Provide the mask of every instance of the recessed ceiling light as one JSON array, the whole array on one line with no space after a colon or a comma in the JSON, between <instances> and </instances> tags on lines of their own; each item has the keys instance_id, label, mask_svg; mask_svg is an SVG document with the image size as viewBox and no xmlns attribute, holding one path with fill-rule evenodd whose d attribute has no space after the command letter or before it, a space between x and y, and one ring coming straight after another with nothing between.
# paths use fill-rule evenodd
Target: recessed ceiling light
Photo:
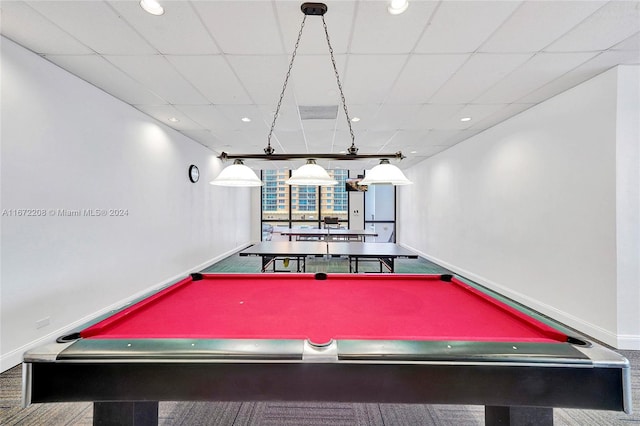
<instances>
[{"instance_id":1,"label":"recessed ceiling light","mask_svg":"<svg viewBox=\"0 0 640 426\"><path fill-rule=\"evenodd\" d=\"M147 12L153 15L159 16L164 14L164 9L157 0L141 0L140 2L140 6Z\"/></svg>"},{"instance_id":2,"label":"recessed ceiling light","mask_svg":"<svg viewBox=\"0 0 640 426\"><path fill-rule=\"evenodd\" d=\"M353 122L359 122L360 120L360 118L358 117L354 117L350 120Z\"/></svg>"},{"instance_id":3,"label":"recessed ceiling light","mask_svg":"<svg viewBox=\"0 0 640 426\"><path fill-rule=\"evenodd\" d=\"M247 122L251 122L251 119L248 117L244 117L240 119L242 120L241 121L249 123Z\"/></svg>"},{"instance_id":4,"label":"recessed ceiling light","mask_svg":"<svg viewBox=\"0 0 640 426\"><path fill-rule=\"evenodd\" d=\"M388 12L393 15L397 15L402 13L407 10L409 3L408 5L408 0L390 0L390 2L388 8Z\"/></svg>"},{"instance_id":5,"label":"recessed ceiling light","mask_svg":"<svg viewBox=\"0 0 640 426\"><path fill-rule=\"evenodd\" d=\"M167 120L173 123L179 122L180 120L175 117L171 117Z\"/></svg>"},{"instance_id":6,"label":"recessed ceiling light","mask_svg":"<svg viewBox=\"0 0 640 426\"><path fill-rule=\"evenodd\" d=\"M461 120L459 121L463 122L467 122L472 120L472 118L470 117L464 117L459 119Z\"/></svg>"},{"instance_id":7,"label":"recessed ceiling light","mask_svg":"<svg viewBox=\"0 0 640 426\"><path fill-rule=\"evenodd\" d=\"M416 154L418 152L414 150L414 151L409 152L412 154Z\"/></svg>"}]
</instances>

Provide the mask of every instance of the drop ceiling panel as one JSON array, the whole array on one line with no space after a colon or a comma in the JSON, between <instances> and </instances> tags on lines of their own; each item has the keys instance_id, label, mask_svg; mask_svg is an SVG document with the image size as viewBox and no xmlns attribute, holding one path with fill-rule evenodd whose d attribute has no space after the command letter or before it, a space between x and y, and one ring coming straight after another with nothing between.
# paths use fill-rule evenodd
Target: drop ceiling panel
<instances>
[{"instance_id":1,"label":"drop ceiling panel","mask_svg":"<svg viewBox=\"0 0 640 426\"><path fill-rule=\"evenodd\" d=\"M224 57L221 55L205 55L203 56L166 56L167 60L175 67L177 71L189 81L210 102L216 104L248 104L252 102L245 90Z\"/></svg>"},{"instance_id":2,"label":"drop ceiling panel","mask_svg":"<svg viewBox=\"0 0 640 426\"><path fill-rule=\"evenodd\" d=\"M230 121L220 110L220 106L210 105L176 105L175 107L183 114L206 129L211 129L212 131L227 130L241 130L240 119Z\"/></svg>"},{"instance_id":3,"label":"drop ceiling panel","mask_svg":"<svg viewBox=\"0 0 640 426\"><path fill-rule=\"evenodd\" d=\"M81 43L75 38L54 24L35 10L23 2L3 1L1 13L2 23L0 27L2 34L7 36L17 43L29 47L32 51L42 54L88 54L93 53L91 49Z\"/></svg>"},{"instance_id":4,"label":"drop ceiling panel","mask_svg":"<svg viewBox=\"0 0 640 426\"><path fill-rule=\"evenodd\" d=\"M412 2L410 6L411 10L399 15L392 15L387 12L388 2L368 2L359 4L354 25L354 34L351 46L351 52L355 54L389 54L410 53L418 41L436 7L437 2Z\"/></svg>"},{"instance_id":5,"label":"drop ceiling panel","mask_svg":"<svg viewBox=\"0 0 640 426\"><path fill-rule=\"evenodd\" d=\"M167 103L164 100L156 95L151 91L115 67L101 56L97 55L64 55L60 56L54 55L48 55L46 58L57 65L107 92L123 101L134 105L139 104L153 104L158 105Z\"/></svg>"},{"instance_id":6,"label":"drop ceiling panel","mask_svg":"<svg viewBox=\"0 0 640 426\"><path fill-rule=\"evenodd\" d=\"M155 16L145 12L140 6L138 1L108 1L109 5L113 8L129 23L159 52L163 54L181 54L185 55L198 54L215 54L220 52L199 18L189 3L184 1L171 1L161 2L166 12L160 16ZM180 31L167 31L166 28L180 28Z\"/></svg>"},{"instance_id":7,"label":"drop ceiling panel","mask_svg":"<svg viewBox=\"0 0 640 426\"><path fill-rule=\"evenodd\" d=\"M400 75L389 96L388 102L401 104L412 103L418 104L428 102L434 93L447 81L452 77L455 73L471 56L467 54L450 54L448 55L412 55Z\"/></svg>"},{"instance_id":8,"label":"drop ceiling panel","mask_svg":"<svg viewBox=\"0 0 640 426\"><path fill-rule=\"evenodd\" d=\"M328 10L324 16L334 54L346 54L353 29L353 20L357 2L349 1L327 2ZM286 52L290 55L293 51L304 15L300 9L301 3L288 1L276 2L276 11ZM301 54L329 54L326 36L322 23L322 19L318 16L307 16L298 51Z\"/></svg>"},{"instance_id":9,"label":"drop ceiling panel","mask_svg":"<svg viewBox=\"0 0 640 426\"><path fill-rule=\"evenodd\" d=\"M431 98L431 102L438 103L471 103L488 89L524 63L533 55L529 54L474 54L442 88Z\"/></svg>"},{"instance_id":10,"label":"drop ceiling panel","mask_svg":"<svg viewBox=\"0 0 640 426\"><path fill-rule=\"evenodd\" d=\"M463 105L455 104L427 104L421 106L417 113L408 119L403 126L404 129L411 129L415 130L424 129L446 128L445 125L449 118L458 113L463 107Z\"/></svg>"},{"instance_id":11,"label":"drop ceiling panel","mask_svg":"<svg viewBox=\"0 0 640 426\"><path fill-rule=\"evenodd\" d=\"M230 54L254 54L258 52L265 54L283 54L284 52L275 15L273 3L265 1L193 1L193 5L210 33L223 53Z\"/></svg>"},{"instance_id":12,"label":"drop ceiling panel","mask_svg":"<svg viewBox=\"0 0 640 426\"><path fill-rule=\"evenodd\" d=\"M640 31L640 9L636 1L611 1L590 16L545 50L550 51L591 51L607 49L617 44Z\"/></svg>"},{"instance_id":13,"label":"drop ceiling panel","mask_svg":"<svg viewBox=\"0 0 640 426\"><path fill-rule=\"evenodd\" d=\"M351 126L356 134L364 129L370 129L375 125L381 125L377 120L379 110L381 106L368 104L364 105L360 104L353 104L347 103L347 108L350 119L357 118L360 120L356 122L351 121ZM338 104L337 125L337 129L342 131L347 130L348 132L348 125L346 116L342 104Z\"/></svg>"},{"instance_id":14,"label":"drop ceiling panel","mask_svg":"<svg viewBox=\"0 0 640 426\"><path fill-rule=\"evenodd\" d=\"M275 125L275 130L298 131L301 129L301 124L297 107L291 104L281 105ZM255 118L263 122L266 130L270 130L276 110L276 102L272 105L262 105L258 106L260 116Z\"/></svg>"},{"instance_id":15,"label":"drop ceiling panel","mask_svg":"<svg viewBox=\"0 0 640 426\"><path fill-rule=\"evenodd\" d=\"M259 107L255 105L215 105L216 109L224 119L226 119L227 124L226 128L242 131L251 132L262 132L266 137L269 127L264 120L261 119L261 111ZM254 117L257 119L253 119L249 122L243 122L242 117Z\"/></svg>"},{"instance_id":16,"label":"drop ceiling panel","mask_svg":"<svg viewBox=\"0 0 640 426\"><path fill-rule=\"evenodd\" d=\"M395 130L404 128L406 123L410 121L413 117L417 115L422 106L423 105L399 105L387 103L380 107L374 118L365 122L366 128L374 131L381 130Z\"/></svg>"},{"instance_id":17,"label":"drop ceiling panel","mask_svg":"<svg viewBox=\"0 0 640 426\"><path fill-rule=\"evenodd\" d=\"M479 123L486 118L503 109L506 105L504 104L467 104L439 124L437 128L450 129L458 129L462 130L474 127L477 128L476 123ZM469 121L461 121L461 118L473 118Z\"/></svg>"},{"instance_id":18,"label":"drop ceiling panel","mask_svg":"<svg viewBox=\"0 0 640 426\"><path fill-rule=\"evenodd\" d=\"M151 56L107 56L106 59L134 79L162 98L167 102L173 104L206 104L210 102L201 94L181 75L176 70L167 60L164 56L157 55Z\"/></svg>"},{"instance_id":19,"label":"drop ceiling panel","mask_svg":"<svg viewBox=\"0 0 640 426\"><path fill-rule=\"evenodd\" d=\"M398 75L408 58L406 55L354 55L349 58L343 86L347 103L362 104L368 103L375 104L382 104L388 96L391 88L393 87Z\"/></svg>"},{"instance_id":20,"label":"drop ceiling panel","mask_svg":"<svg viewBox=\"0 0 640 426\"><path fill-rule=\"evenodd\" d=\"M119 17L117 13L105 2L93 1L33 1L28 4L68 33L99 54L120 55L152 54L156 52L129 24Z\"/></svg>"},{"instance_id":21,"label":"drop ceiling panel","mask_svg":"<svg viewBox=\"0 0 640 426\"><path fill-rule=\"evenodd\" d=\"M339 90L330 56L328 55L302 55L296 57L292 71L289 83L287 90L295 90L296 99L304 105L310 106L315 105L336 105L340 100ZM335 57L338 74L343 78L345 58L342 54ZM280 79L275 81L283 83L287 69L282 70ZM274 103L278 99L273 99Z\"/></svg>"},{"instance_id":22,"label":"drop ceiling panel","mask_svg":"<svg viewBox=\"0 0 640 426\"><path fill-rule=\"evenodd\" d=\"M477 97L476 102L483 103L513 103L540 88L549 82L554 80L592 58L594 53L589 52L585 53L565 53L561 54L547 53L538 53L534 57L498 83L478 98Z\"/></svg>"},{"instance_id":23,"label":"drop ceiling panel","mask_svg":"<svg viewBox=\"0 0 640 426\"><path fill-rule=\"evenodd\" d=\"M177 130L201 130L203 129L201 125L191 120L188 116L177 109L172 105L138 105L137 108L141 111L163 123L163 124L168 125ZM175 122L168 121L173 118L174 118L180 121Z\"/></svg>"},{"instance_id":24,"label":"drop ceiling panel","mask_svg":"<svg viewBox=\"0 0 640 426\"><path fill-rule=\"evenodd\" d=\"M276 105L280 94L288 66L288 58L284 55L271 56L261 55L242 56L240 55L229 55L227 58L233 70L239 78L242 84L248 91L254 103L259 104L267 105L271 104Z\"/></svg>"},{"instance_id":25,"label":"drop ceiling panel","mask_svg":"<svg viewBox=\"0 0 640 426\"><path fill-rule=\"evenodd\" d=\"M498 29L481 47L479 51L500 53L515 52L533 52L541 50L565 34L568 28L573 28L603 5L606 1L526 1Z\"/></svg>"},{"instance_id":26,"label":"drop ceiling panel","mask_svg":"<svg viewBox=\"0 0 640 426\"><path fill-rule=\"evenodd\" d=\"M310 120L302 120L301 123L302 127L305 132L310 132L327 131L327 133L335 131L336 125L336 119L318 119L316 120L312 119Z\"/></svg>"},{"instance_id":27,"label":"drop ceiling panel","mask_svg":"<svg viewBox=\"0 0 640 426\"><path fill-rule=\"evenodd\" d=\"M469 1L453 1L451 2L440 2L437 9L421 39L415 49L415 53L473 53L482 45L517 8L522 3L517 1L479 1L475 2Z\"/></svg>"},{"instance_id":28,"label":"drop ceiling panel","mask_svg":"<svg viewBox=\"0 0 640 426\"><path fill-rule=\"evenodd\" d=\"M327 23L350 115L362 118L352 125L356 143L362 152L401 150L412 157L400 163L403 168L471 136L619 64L640 64L639 2L599 1L412 1L404 15L392 16L386 12L386 1L328 1ZM146 15L137 2L78 0L66 1L2 2L2 34L47 58L72 73L217 151L262 153L302 18L299 3L288 1L166 1L166 14L160 17ZM341 106L336 120L300 120L298 107L338 105L339 97L320 17L308 17L290 83L283 99L272 143L277 152L340 152L352 142ZM458 122L462 114L474 117L470 123ZM170 115L181 119L176 123L166 122ZM272 166L272 162L259 162L258 167ZM249 116L253 121L244 124L240 118Z\"/></svg>"},{"instance_id":29,"label":"drop ceiling panel","mask_svg":"<svg viewBox=\"0 0 640 426\"><path fill-rule=\"evenodd\" d=\"M215 148L221 146L221 142L208 130L182 130L181 132L186 136L211 149L218 155L219 151Z\"/></svg>"}]
</instances>

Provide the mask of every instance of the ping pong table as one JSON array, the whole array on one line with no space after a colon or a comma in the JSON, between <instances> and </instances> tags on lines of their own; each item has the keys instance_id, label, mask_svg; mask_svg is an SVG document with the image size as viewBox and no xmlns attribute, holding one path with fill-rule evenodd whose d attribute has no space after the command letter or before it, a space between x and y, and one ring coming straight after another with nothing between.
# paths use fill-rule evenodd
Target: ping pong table
<instances>
[{"instance_id":1,"label":"ping pong table","mask_svg":"<svg viewBox=\"0 0 640 426\"><path fill-rule=\"evenodd\" d=\"M292 259L296 259L296 272L306 272L306 258L311 256L320 257L347 257L349 261L349 272L359 273L359 264L363 261L377 261L380 267L378 272L384 272L384 268L393 273L395 269L395 258L417 259L419 255L394 243L385 243L354 241L264 241L253 245L239 252L239 256L260 256L262 260L261 272L266 272L269 266L273 266L273 272L288 272L288 270L278 270L276 264L278 260L283 260L285 265Z\"/></svg>"},{"instance_id":2,"label":"ping pong table","mask_svg":"<svg viewBox=\"0 0 640 426\"><path fill-rule=\"evenodd\" d=\"M327 228L323 229L299 228L290 228L277 231L280 235L295 237L295 241L307 241L311 240L328 241L358 241L362 242L366 241L366 237L374 237L378 236L378 233L372 230L356 230L341 228Z\"/></svg>"}]
</instances>

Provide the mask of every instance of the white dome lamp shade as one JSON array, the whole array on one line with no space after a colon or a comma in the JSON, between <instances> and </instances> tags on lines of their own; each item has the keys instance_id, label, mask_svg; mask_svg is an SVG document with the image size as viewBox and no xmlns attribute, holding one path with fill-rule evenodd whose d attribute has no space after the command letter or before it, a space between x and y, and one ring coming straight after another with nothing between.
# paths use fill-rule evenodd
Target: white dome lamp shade
<instances>
[{"instance_id":1,"label":"white dome lamp shade","mask_svg":"<svg viewBox=\"0 0 640 426\"><path fill-rule=\"evenodd\" d=\"M390 164L388 159L382 159L379 164L374 167L370 170L366 171L365 178L358 182L359 185L374 185L378 184L397 185L406 185L414 183L407 179L403 173L397 166Z\"/></svg>"},{"instance_id":2,"label":"white dome lamp shade","mask_svg":"<svg viewBox=\"0 0 640 426\"><path fill-rule=\"evenodd\" d=\"M243 164L242 160L236 159L233 164L225 168L210 184L218 186L241 187L251 187L262 186L263 182L259 179L253 170L247 166Z\"/></svg>"},{"instance_id":3,"label":"white dome lamp shade","mask_svg":"<svg viewBox=\"0 0 640 426\"><path fill-rule=\"evenodd\" d=\"M316 161L312 159L308 159L306 164L297 169L292 172L292 175L285 183L289 185L298 185L321 186L330 186L337 185L338 181L330 177L327 171L316 163Z\"/></svg>"}]
</instances>

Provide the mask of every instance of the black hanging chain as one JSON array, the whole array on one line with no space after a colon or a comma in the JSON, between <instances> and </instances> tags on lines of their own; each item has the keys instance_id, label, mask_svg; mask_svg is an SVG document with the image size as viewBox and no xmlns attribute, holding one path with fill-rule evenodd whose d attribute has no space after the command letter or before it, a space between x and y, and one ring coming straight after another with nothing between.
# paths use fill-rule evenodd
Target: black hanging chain
<instances>
[{"instance_id":1,"label":"black hanging chain","mask_svg":"<svg viewBox=\"0 0 640 426\"><path fill-rule=\"evenodd\" d=\"M307 15L321 15L332 64L340 93L341 100L346 117L351 137L352 144L347 150L350 155L357 155L358 149L355 145L355 139L347 107L334 56L333 49L331 45L327 26L324 17L327 7L322 4L306 3L301 7L305 16L302 21L300 29L283 86L268 136L268 144L264 151L266 155L271 155L275 152L271 144L271 139L279 113L294 61L296 56ZM320 8L314 8L310 6L324 6Z\"/></svg>"},{"instance_id":2,"label":"black hanging chain","mask_svg":"<svg viewBox=\"0 0 640 426\"><path fill-rule=\"evenodd\" d=\"M331 44L327 26L323 14L322 16L322 20L330 55L338 87L340 92L341 100L346 117L351 137L352 144L348 150L348 154L357 155L358 149L355 145L355 139L350 119L342 86L341 84L333 51Z\"/></svg>"},{"instance_id":3,"label":"black hanging chain","mask_svg":"<svg viewBox=\"0 0 640 426\"><path fill-rule=\"evenodd\" d=\"M265 154L270 155L274 154L274 150L271 146L271 138L279 112L291 72L297 52L304 27L307 15L305 14L304 18L303 18L295 46L293 52L282 90L279 99L271 127L268 137L268 145L264 150Z\"/></svg>"}]
</instances>

